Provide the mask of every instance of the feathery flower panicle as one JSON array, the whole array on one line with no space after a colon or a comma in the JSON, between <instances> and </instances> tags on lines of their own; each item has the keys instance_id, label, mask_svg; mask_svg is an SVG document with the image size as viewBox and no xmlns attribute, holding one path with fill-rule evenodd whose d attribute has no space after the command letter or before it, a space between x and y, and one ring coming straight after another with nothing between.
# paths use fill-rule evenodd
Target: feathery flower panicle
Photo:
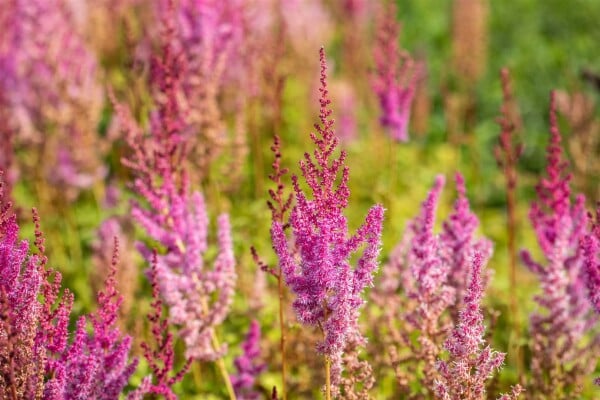
<instances>
[{"instance_id":1,"label":"feathery flower panicle","mask_svg":"<svg viewBox=\"0 0 600 400\"><path fill-rule=\"evenodd\" d=\"M0 44L0 75L7 75L0 80L1 88L7 98L5 106L9 107L17 144L33 147L37 154L36 163L42 160L46 168L41 173L54 172L44 178L68 190L61 192L69 198L75 197L80 190L88 188L106 173L101 163L96 127L100 118L103 98L102 89L97 80L98 74L97 60L76 31L74 19L63 0L13 0L2 6L9 15L6 38L8 44ZM35 169L41 168L37 164L28 167Z\"/></svg>"},{"instance_id":2,"label":"feathery flower panicle","mask_svg":"<svg viewBox=\"0 0 600 400\"><path fill-rule=\"evenodd\" d=\"M60 298L61 275L47 267L43 234L40 229L39 216L33 211L35 230L37 254L30 254L28 241L18 241L19 228L14 215L8 215L8 210L0 211L0 316L0 349L0 394L3 399L38 398L59 400L81 398L114 399L122 392L137 363L127 361L131 339L123 336L114 325L120 301L114 287L114 276L116 269L116 251L111 274L106 284L106 290L99 294L100 311L91 317L93 332L88 334L85 324L86 318L80 318L73 342L69 344L68 326L73 300L72 294L65 290Z\"/></svg>"},{"instance_id":3,"label":"feathery flower panicle","mask_svg":"<svg viewBox=\"0 0 600 400\"><path fill-rule=\"evenodd\" d=\"M152 294L153 298L152 307L152 312L147 316L151 324L151 331L157 346L153 349L148 343L142 343L144 355L150 367L152 374L144 378L139 387L128 395L128 400L142 400L145 394L160 394L169 400L178 399L171 387L176 383L181 381L189 369L192 359L188 358L185 363L177 373L174 372L175 359L174 340L173 336L169 331L169 324L167 319L162 317L163 313L163 306L160 296L160 291L158 282L159 278L157 272L158 258L155 251L152 256L152 268L150 272L150 279L152 287Z\"/></svg>"},{"instance_id":4,"label":"feathery flower panicle","mask_svg":"<svg viewBox=\"0 0 600 400\"><path fill-rule=\"evenodd\" d=\"M522 250L521 255L524 263L540 280L542 294L534 297L539 306L546 311L536 311L530 318L530 331L533 341L532 373L535 390L547 395L567 390L577 384L579 376L583 376L593 368L589 358L598 351L599 337L594 338L584 349L581 341L598 319L591 312L591 304L586 294L582 255L578 245L586 233L586 214L584 206L585 200L584 195L579 195L571 202L570 175L566 172L567 164L562 157L561 137L558 127L554 92L550 104L550 142L547 149L547 158L546 177L542 178L536 188L538 199L531 206L529 217L535 230L539 245L546 260L545 266L535 261L527 250Z\"/></svg>"},{"instance_id":5,"label":"feathery flower panicle","mask_svg":"<svg viewBox=\"0 0 600 400\"><path fill-rule=\"evenodd\" d=\"M580 246L583 255L586 280L588 291L588 295L596 313L600 314L600 203L596 211L596 219L594 222L590 214L591 226L590 232L582 239ZM600 385L600 377L595 380L596 385Z\"/></svg>"},{"instance_id":6,"label":"feathery flower panicle","mask_svg":"<svg viewBox=\"0 0 600 400\"><path fill-rule=\"evenodd\" d=\"M261 398L261 394L254 389L256 379L260 373L266 369L266 364L260 362L260 345L261 335L259 321L253 320L250 325L246 338L242 345L243 354L237 357L234 362L237 371L237 375L232 376L232 382L237 399L242 400L253 400Z\"/></svg>"},{"instance_id":7,"label":"feathery flower panicle","mask_svg":"<svg viewBox=\"0 0 600 400\"><path fill-rule=\"evenodd\" d=\"M492 246L487 238L476 238L475 232L480 222L470 208L466 194L465 181L461 174L457 173L455 178L458 197L450 214L443 223L441 234L434 234L435 218L439 200L445 181L442 175L437 176L433 187L422 204L420 214L410 221L401 241L392 253L383 273L383 280L372 297L383 310L382 319L390 331L386 340L391 346L390 359L404 392L411 392L410 380L422 375L421 385L433 395L438 374L436 364L442 352L442 339L446 331L450 330L452 321L457 322L462 300L456 297L464 297L467 291L467 284L471 269L470 258L474 252L479 253L484 263L491 256ZM401 348L409 348L411 353L401 357ZM421 363L403 365L413 357ZM410 338L416 332L419 338L416 342ZM484 287L487 280L487 275L482 278ZM406 320L405 324L398 324L397 320Z\"/></svg>"},{"instance_id":8,"label":"feathery flower panicle","mask_svg":"<svg viewBox=\"0 0 600 400\"><path fill-rule=\"evenodd\" d=\"M105 281L104 290L98 293L98 311L87 318L82 316L78 321L73 342L65 352L61 360L67 375L65 386L64 399L72 399L89 398L110 400L118 398L137 366L137 359L129 360L132 338L122 334L117 325L118 312L123 300L121 295L116 290L117 265L119 261L119 242L115 236L114 241L114 248L108 276ZM88 334L87 325L88 318L91 322L92 331Z\"/></svg>"},{"instance_id":9,"label":"feathery flower panicle","mask_svg":"<svg viewBox=\"0 0 600 400\"><path fill-rule=\"evenodd\" d=\"M315 125L316 133L311 133L311 137L316 146L312 157L307 152L300 164L301 171L312 194L312 199L307 198L307 194L301 187L297 176L292 177L295 195L297 201L289 220L295 244L296 251L290 250L282 222L273 221L271 232L274 249L279 259L280 267L286 283L296 295L293 306L299 321L303 324L320 328L324 338L317 346L317 350L331 361L333 367L331 372L332 384L336 387L341 371L341 359L348 337L358 333L357 321L360 309L364 303L361 294L365 287L372 285L373 274L377 268L384 208L377 204L369 212L364 223L353 236L349 236L347 222L343 212L348 203L349 191L348 187L349 169L343 164L347 154L342 150L338 157L333 156L339 143L333 130L327 87L325 52L322 47L320 51L321 71L320 125ZM356 252L364 245L364 250L355 268L351 267L349 260L352 253Z\"/></svg>"},{"instance_id":10,"label":"feathery flower panicle","mask_svg":"<svg viewBox=\"0 0 600 400\"><path fill-rule=\"evenodd\" d=\"M388 130L390 135L394 140L404 142L408 141L408 127L412 103L420 73L410 54L400 49L397 42L400 31L400 26L396 19L396 8L391 2L387 9L381 11L378 21L376 41L374 50L375 72L372 78L372 88L378 98L381 111L380 124Z\"/></svg>"},{"instance_id":11,"label":"feathery flower panicle","mask_svg":"<svg viewBox=\"0 0 600 400\"><path fill-rule=\"evenodd\" d=\"M442 232L439 237L440 241L448 250L443 254L449 256L447 262L450 266L450 270L448 276L448 284L456 290L456 297L457 303L453 308L456 312L466 292L470 268L469 267L469 259L473 252L478 252L483 258L484 264L491 256L493 247L492 242L486 238L475 239L475 232L479 225L479 221L476 215L471 211L468 199L466 196L465 179L459 172L455 174L456 189L458 196L451 213L443 224ZM482 278L485 287L487 280L487 275Z\"/></svg>"},{"instance_id":12,"label":"feathery flower panicle","mask_svg":"<svg viewBox=\"0 0 600 400\"><path fill-rule=\"evenodd\" d=\"M485 384L495 371L499 370L503 363L505 354L493 350L484 342L485 329L481 307L481 302L484 292L483 272L484 256L476 250L469 261L470 265L470 279L464 298L463 305L459 313L458 321L443 346L449 352L449 359L437 362L437 367L440 377L435 383L435 390L436 398L447 400L459 399L468 400L482 400L486 398ZM504 395L503 399L517 398L519 391L519 387L514 387L518 392L513 391L513 396Z\"/></svg>"},{"instance_id":13,"label":"feathery flower panicle","mask_svg":"<svg viewBox=\"0 0 600 400\"><path fill-rule=\"evenodd\" d=\"M164 42L162 58L154 60L153 77L157 110L151 116L150 132L146 134L139 128L125 107L116 105L122 124L125 128L129 145L134 155L121 161L137 173L133 186L138 195L145 203L134 201L131 212L134 219L149 235L164 248L164 253L157 256L156 271L161 294L169 308L171 322L181 326L180 334L186 344L186 357L203 360L214 360L222 356L226 350L225 346L216 347L213 340L214 328L224 320L228 312L234 292L236 275L229 221L227 214L219 215L217 222L217 239L219 251L211 270L205 268L204 256L208 249L209 222L203 196L190 188L185 167L190 141L185 120L186 106L182 98L182 78L178 55L174 45L175 31L172 16L166 15L163 21L165 38L172 38ZM139 250L148 261L152 261L152 251L143 244L138 244Z\"/></svg>"}]
</instances>

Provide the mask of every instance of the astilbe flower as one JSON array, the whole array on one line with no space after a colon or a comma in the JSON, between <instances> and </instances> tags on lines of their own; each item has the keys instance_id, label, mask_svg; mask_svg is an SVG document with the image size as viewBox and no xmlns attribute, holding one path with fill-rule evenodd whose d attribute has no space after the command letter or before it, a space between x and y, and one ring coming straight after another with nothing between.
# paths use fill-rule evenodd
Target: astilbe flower
<instances>
[{"instance_id":1,"label":"astilbe flower","mask_svg":"<svg viewBox=\"0 0 600 400\"><path fill-rule=\"evenodd\" d=\"M391 3L386 9L381 11L378 21L377 35L374 50L375 71L372 80L372 88L378 99L381 111L380 124L389 131L389 135L395 140L403 142L408 141L408 128L411 107L420 73L411 57L407 52L400 50L397 43L400 31L400 27L396 19L396 9Z\"/></svg>"},{"instance_id":2,"label":"astilbe flower","mask_svg":"<svg viewBox=\"0 0 600 400\"><path fill-rule=\"evenodd\" d=\"M182 380L191 365L192 359L188 358L178 372L175 372L175 359L174 340L173 336L169 330L169 324L167 319L162 317L163 313L163 305L160 297L159 278L157 273L158 259L155 251L152 256L150 276L153 300L152 304L152 312L147 316L151 324L151 331L156 344L153 349L149 343L142 343L142 347L144 352L144 356L148 362L152 373L143 379L139 387L128 395L128 400L142 400L146 394L157 394L162 395L168 400L175 400L177 397L172 388L174 384Z\"/></svg>"},{"instance_id":3,"label":"astilbe flower","mask_svg":"<svg viewBox=\"0 0 600 400\"><path fill-rule=\"evenodd\" d=\"M600 314L600 203L596 212L596 220L593 221L590 214L590 219L592 223L590 232L581 240L580 249L583 255L586 280L589 298L596 312ZM600 377L595 380L596 385L600 385Z\"/></svg>"},{"instance_id":4,"label":"astilbe flower","mask_svg":"<svg viewBox=\"0 0 600 400\"><path fill-rule=\"evenodd\" d=\"M88 333L85 328L85 319L81 319L73 343L68 343L69 334L68 325L74 296L65 290L60 300L61 275L47 267L43 237L39 225L39 218L34 210L35 240L36 254L30 254L28 241L18 241L19 228L13 215L5 208L0 213L0 344L0 393L2 398L13 399L19 398L57 400L84 398L115 399L122 392L137 363L128 361L130 338L123 338L118 330L114 328L114 319L120 303L115 298L114 281L107 281L107 289L99 295L100 310L92 319L93 332Z\"/></svg>"},{"instance_id":5,"label":"astilbe flower","mask_svg":"<svg viewBox=\"0 0 600 400\"><path fill-rule=\"evenodd\" d=\"M459 173L455 174L456 189L458 196L451 213L443 224L443 227L439 239L443 245L448 250L443 254L449 256L447 262L450 266L450 270L448 274L448 284L455 289L457 302L453 307L453 313L455 316L466 291L469 273L469 258L474 251L480 253L485 261L491 257L493 245L489 239L485 238L475 239L475 232L479 225L479 221L476 215L471 211L466 192L464 177ZM483 276L484 284L487 282L488 276Z\"/></svg>"},{"instance_id":6,"label":"astilbe flower","mask_svg":"<svg viewBox=\"0 0 600 400\"><path fill-rule=\"evenodd\" d=\"M485 261L491 256L492 246L488 238L475 238L475 232L479 224L477 217L471 211L467 197L464 179L458 172L455 177L458 196L451 213L443 223L442 232L438 235L434 234L435 214L445 180L443 176L436 177L434 186L422 204L420 214L410 222L401 241L393 251L383 272L382 280L372 296L377 305L383 309L382 322L390 330L384 340L401 391L410 392L410 381L417 375L422 376L421 383L425 390L433 392L438 373L436 363L442 351L442 339L451 326L452 321L457 321L461 302L457 297L464 297L470 272L470 256L477 251ZM409 348L412 354L402 355L401 348ZM419 335L416 342L410 338L415 331ZM486 274L483 278L484 285L488 279ZM399 325L398 320L406 322ZM414 359L419 362L410 364Z\"/></svg>"},{"instance_id":7,"label":"astilbe flower","mask_svg":"<svg viewBox=\"0 0 600 400\"><path fill-rule=\"evenodd\" d=\"M348 187L349 169L343 164L347 154L342 150L338 158L333 157L338 144L333 128L326 81L326 65L324 49L320 49L321 73L320 124L315 124L316 132L310 135L316 147L312 158L307 152L300 164L301 171L312 194L312 199L308 198L306 192L301 188L297 175L292 178L297 203L289 219L296 250L290 250L282 222L273 221L271 232L274 249L279 259L280 267L286 283L296 295L293 306L299 321L308 326L319 327L324 339L317 344L317 350L332 363L331 377L333 387L337 385L342 370L341 359L348 337L358 333L357 321L360 309L364 302L360 295L366 286L372 286L372 278L377 267L383 216L383 206L375 205L369 212L364 223L353 236L349 236L347 222L342 210L348 206L349 191ZM350 266L349 258L362 244L366 246L354 269ZM340 181L336 182L341 171Z\"/></svg>"},{"instance_id":8,"label":"astilbe flower","mask_svg":"<svg viewBox=\"0 0 600 400\"><path fill-rule=\"evenodd\" d=\"M119 261L119 240L114 236L114 248L108 276L105 281L104 290L98 293L98 311L87 318L82 316L78 321L73 340L60 359L67 376L64 391L63 399L75 399L88 398L109 400L118 398L137 366L137 359L129 360L132 338L121 333L117 325L118 312L123 300L116 288L117 265ZM87 320L91 321L92 332L88 333Z\"/></svg>"},{"instance_id":9,"label":"astilbe flower","mask_svg":"<svg viewBox=\"0 0 600 400\"><path fill-rule=\"evenodd\" d=\"M475 251L469 261L471 265L469 282L457 323L443 346L449 353L449 360L441 360L436 364L440 377L435 383L435 390L436 398L447 400L459 399L464 400L481 400L486 399L486 391L485 384L495 371L500 369L504 360L505 354L493 350L484 342L485 329L481 304L484 293L483 271L484 257L481 253ZM510 395L504 395L499 399L506 400L517 398L520 392L520 387L516 386Z\"/></svg>"},{"instance_id":10,"label":"astilbe flower","mask_svg":"<svg viewBox=\"0 0 600 400\"><path fill-rule=\"evenodd\" d=\"M171 41L165 41L162 57L154 60L153 77L157 110L151 115L150 133L146 134L138 127L126 108L117 104L116 108L133 152L132 157L121 161L138 173L132 186L145 204L135 201L132 207L132 216L151 238L164 247L164 254L157 256L156 270L161 293L170 310L171 322L181 326L180 333L186 344L186 355L191 358L203 360L214 360L225 354L226 348L215 344L214 328L224 320L228 312L234 292L236 275L228 215L223 214L218 217L218 253L212 271L205 268L204 255L208 249L208 217L202 193L191 191L184 164L189 150L189 138L186 131L185 108L181 98L182 79L178 56ZM163 23L165 37L175 38L172 18L165 16ZM139 244L139 249L147 260L151 260L151 251L144 244Z\"/></svg>"},{"instance_id":11,"label":"astilbe flower","mask_svg":"<svg viewBox=\"0 0 600 400\"><path fill-rule=\"evenodd\" d=\"M252 400L261 398L261 394L254 389L256 379L260 373L266 369L266 365L260 362L260 343L261 335L259 321L253 320L250 325L245 341L241 345L244 354L237 357L234 362L237 371L236 375L232 376L232 383L235 390L236 398L240 400Z\"/></svg>"},{"instance_id":12,"label":"astilbe flower","mask_svg":"<svg viewBox=\"0 0 600 400\"><path fill-rule=\"evenodd\" d=\"M58 193L72 199L80 190L88 188L105 174L100 161L99 144L96 129L100 116L103 98L102 89L98 82L97 61L75 29L75 23L65 1L59 0L30 1L26 0L13 0L3 4L4 12L10 14L4 36L9 44L0 44L0 73L8 75L0 81L6 100L4 106L8 106L11 111L11 123L16 132L15 145L29 146L35 150L33 159L28 160L28 168L35 169L42 178L68 189ZM53 171L53 175L46 175L48 171ZM40 168L41 161L46 168Z\"/></svg>"},{"instance_id":13,"label":"astilbe flower","mask_svg":"<svg viewBox=\"0 0 600 400\"><path fill-rule=\"evenodd\" d=\"M570 176L566 171L567 164L562 158L561 138L556 117L555 96L552 92L550 106L550 142L547 149L546 177L542 178L536 188L538 199L531 206L529 216L546 262L545 266L535 261L527 250L521 252L523 263L539 278L542 294L534 297L542 311L537 311L530 316L530 332L532 339L532 385L537 393L549 395L573 389L581 377L594 368L589 359L598 351L599 337L595 336L592 342L584 346L582 340L598 320L591 312L591 304L586 295L582 255L578 245L586 233L586 214L584 206L585 200L583 195L578 195L573 203L571 199Z\"/></svg>"}]
</instances>

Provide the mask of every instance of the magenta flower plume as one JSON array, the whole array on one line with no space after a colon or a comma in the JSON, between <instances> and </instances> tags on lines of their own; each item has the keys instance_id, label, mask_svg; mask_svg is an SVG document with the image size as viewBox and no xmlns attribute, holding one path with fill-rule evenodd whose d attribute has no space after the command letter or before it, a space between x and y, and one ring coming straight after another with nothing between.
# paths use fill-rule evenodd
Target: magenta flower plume
<instances>
[{"instance_id":1,"label":"magenta flower plume","mask_svg":"<svg viewBox=\"0 0 600 400\"><path fill-rule=\"evenodd\" d=\"M403 142L408 141L408 127L412 102L414 97L419 73L413 60L408 53L400 50L397 43L400 31L400 26L396 19L396 9L391 3L384 12L383 9L378 21L377 36L374 51L375 73L372 79L372 88L378 98L381 111L380 124L388 130L391 137L395 140Z\"/></svg>"},{"instance_id":2,"label":"magenta flower plume","mask_svg":"<svg viewBox=\"0 0 600 400\"><path fill-rule=\"evenodd\" d=\"M182 380L191 365L192 359L188 358L185 363L178 372L175 372L175 359L174 340L173 336L169 331L169 324L167 319L162 317L163 313L163 306L160 296L157 271L158 259L155 251L152 256L152 268L150 272L150 279L152 287L152 294L153 298L152 307L152 312L147 316L151 324L151 331L156 344L154 348L146 342L142 343L144 355L150 367L152 374L144 378L139 387L128 395L128 400L142 400L146 394L157 394L162 395L168 400L175 400L177 397L172 388L174 384Z\"/></svg>"},{"instance_id":3,"label":"magenta flower plume","mask_svg":"<svg viewBox=\"0 0 600 400\"><path fill-rule=\"evenodd\" d=\"M131 341L130 337L123 337L114 324L120 301L114 287L114 276L116 265L116 251L112 266L112 273L107 281L105 291L99 294L100 310L91 318L93 331L89 334L86 329L84 317L79 320L73 342L69 344L69 320L74 296L65 290L60 298L61 275L47 268L43 236L40 229L39 218L34 209L35 240L36 254L30 254L28 241L18 241L19 228L14 217L6 209L0 212L0 316L0 397L10 399L20 398L58 400L87 398L106 399L117 399L138 363L127 360Z\"/></svg>"},{"instance_id":4,"label":"magenta flower plume","mask_svg":"<svg viewBox=\"0 0 600 400\"><path fill-rule=\"evenodd\" d=\"M115 236L113 255L108 276L105 282L105 290L98 293L98 309L96 313L90 316L92 331L88 335L87 320L84 316L78 320L73 342L65 352L61 361L66 372L66 380L64 394L64 399L72 399L89 398L110 400L118 398L127 384L137 365L137 359L130 361L129 357L132 341L131 337L122 334L117 326L117 318L122 299L115 287L119 252L118 241Z\"/></svg>"},{"instance_id":5,"label":"magenta flower plume","mask_svg":"<svg viewBox=\"0 0 600 400\"><path fill-rule=\"evenodd\" d=\"M321 72L320 124L315 124L316 132L310 135L316 147L312 157L307 152L300 164L301 171L312 194L312 199L308 198L306 193L300 186L297 175L292 178L297 203L291 214L289 222L295 243L295 250L291 250L281 222L274 220L271 231L274 249L278 257L285 282L296 295L293 306L299 321L305 325L319 327L322 331L324 338L317 346L318 351L332 361L332 381L335 386L341 372L341 357L348 337L356 332L359 310L364 302L360 295L365 287L372 285L373 275L377 268L384 208L377 204L369 212L364 223L353 236L349 235L346 217L342 214L348 203L349 191L348 187L349 169L344 164L346 154L343 150L338 157L333 157L339 143L334 133L327 87L325 52L320 48ZM350 264L350 256L364 244L365 248L354 269Z\"/></svg>"},{"instance_id":6,"label":"magenta flower plume","mask_svg":"<svg viewBox=\"0 0 600 400\"><path fill-rule=\"evenodd\" d=\"M565 172L567 165L562 158L561 138L557 123L555 97L552 92L550 108L550 143L547 150L547 158L546 177L541 179L536 188L539 199L532 204L529 216L536 233L539 245L546 260L545 266L535 261L528 251L521 251L524 264L539 278L542 294L535 297L536 303L546 311L533 313L530 318L530 330L533 340L532 372L536 389L542 393L551 394L565 386L574 384L573 377L582 376L591 364L586 359L595 351L591 350L597 345L588 346L588 351L579 351L583 337L597 320L591 312L591 304L586 294L582 260L579 244L586 233L586 215L583 195L578 195L572 204L571 198L570 175ZM573 373L568 374L564 369L566 365L572 365Z\"/></svg>"},{"instance_id":7,"label":"magenta flower plume","mask_svg":"<svg viewBox=\"0 0 600 400\"><path fill-rule=\"evenodd\" d=\"M105 174L105 169L101 164L96 127L100 118L104 92L98 81L98 63L93 53L87 47L82 37L78 34L74 19L66 3L60 0L14 0L2 3L3 13L9 16L0 19L9 22L2 27L6 32L0 40L0 88L6 98L2 106L11 109L11 123L17 134L16 142L34 147L40 159L47 163L44 173L53 172L45 178L66 188L69 195L76 195L80 190L88 188Z\"/></svg>"},{"instance_id":8,"label":"magenta flower plume","mask_svg":"<svg viewBox=\"0 0 600 400\"><path fill-rule=\"evenodd\" d=\"M486 399L486 393L485 384L495 371L500 369L504 360L505 354L492 350L489 345L485 345L485 329L481 307L481 302L484 292L484 283L482 277L484 258L482 254L475 252L469 261L471 265L470 280L459 315L458 322L443 346L449 353L449 359L445 361L439 361L437 367L440 377L435 384L435 397L445 400L461 399L466 400L481 400ZM502 397L505 399L516 398L520 390L516 387L517 392L513 391L513 397Z\"/></svg>"},{"instance_id":9,"label":"magenta flower plume","mask_svg":"<svg viewBox=\"0 0 600 400\"><path fill-rule=\"evenodd\" d=\"M261 335L259 321L253 320L250 325L248 333L245 340L242 344L243 354L236 358L234 362L237 371L236 375L232 376L232 382L237 399L242 400L254 400L262 398L262 394L254 389L256 379L260 373L266 369L266 365L260 362L260 343Z\"/></svg>"},{"instance_id":10,"label":"magenta flower plume","mask_svg":"<svg viewBox=\"0 0 600 400\"><path fill-rule=\"evenodd\" d=\"M209 222L203 195L190 189L185 166L190 143L185 118L186 105L182 103L182 81L180 61L174 47L175 30L172 14L164 16L163 25L165 40L161 58L155 59L152 71L157 109L151 116L150 133L144 134L124 107L115 105L126 131L128 142L134 155L121 161L137 173L133 186L139 197L144 203L137 201L132 205L132 216L151 238L164 247L164 253L157 256L156 271L161 294L169 308L171 322L181 326L180 334L186 344L186 357L203 360L215 360L226 353L226 346L215 347L213 338L214 330L226 317L233 297L236 277L229 218L224 214L219 216L217 222L217 239L218 253L212 269L206 268L204 258L208 249ZM152 261L152 250L140 243L138 249L148 261Z\"/></svg>"},{"instance_id":11,"label":"magenta flower plume","mask_svg":"<svg viewBox=\"0 0 600 400\"><path fill-rule=\"evenodd\" d=\"M596 219L594 222L590 215L591 225L591 229L589 233L585 235L581 242L581 250L583 254L588 289L591 302L596 312L600 314L600 205L599 203L596 213Z\"/></svg>"},{"instance_id":12,"label":"magenta flower plume","mask_svg":"<svg viewBox=\"0 0 600 400\"><path fill-rule=\"evenodd\" d=\"M596 213L596 220L592 221L592 226L590 232L582 240L580 245L581 251L583 255L587 286L589 294L589 298L596 312L600 314L600 205L599 203ZM600 386L600 378L596 378L595 383ZM592 219L590 215L590 220Z\"/></svg>"},{"instance_id":13,"label":"magenta flower plume","mask_svg":"<svg viewBox=\"0 0 600 400\"><path fill-rule=\"evenodd\" d=\"M491 257L493 245L487 238L475 239L475 232L479 225L479 221L477 217L470 209L468 198L466 196L465 182L463 177L460 173L456 173L455 178L458 197L456 201L452 212L443 224L443 229L440 235L440 240L447 249L445 255L449 256L448 264L450 265L450 269L448 277L448 284L456 289L456 296L457 300L463 300L466 291L469 273L469 259L473 252L478 252L483 258L485 263ZM486 281L485 276L483 281Z\"/></svg>"}]
</instances>

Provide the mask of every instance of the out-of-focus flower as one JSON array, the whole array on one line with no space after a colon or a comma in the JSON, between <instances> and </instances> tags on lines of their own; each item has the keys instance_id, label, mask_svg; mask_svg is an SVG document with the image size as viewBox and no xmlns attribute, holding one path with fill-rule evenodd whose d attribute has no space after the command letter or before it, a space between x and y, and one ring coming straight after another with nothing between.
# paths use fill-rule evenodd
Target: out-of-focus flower
<instances>
[{"instance_id":1,"label":"out-of-focus flower","mask_svg":"<svg viewBox=\"0 0 600 400\"><path fill-rule=\"evenodd\" d=\"M315 125L317 132L310 135L316 147L312 158L307 152L299 167L313 196L310 200L295 175L292 179L297 202L289 220L295 243L295 251L290 249L282 223L278 221L273 221L271 232L274 249L278 256L282 273L288 286L296 295L293 305L300 323L310 326L317 327L322 331L324 338L316 347L332 364L331 376L333 387L337 386L342 369L342 356L348 337L355 334L359 336L357 322L359 311L365 301L360 296L365 287L372 285L373 274L377 268L384 208L377 204L369 212L364 223L353 236L349 236L347 222L343 212L348 203L349 191L348 187L349 169L344 164L346 154L343 150L337 158L333 154L339 144L334 132L327 87L325 52L320 48L321 72L320 124ZM366 246L354 269L350 264L350 256L362 245Z\"/></svg>"},{"instance_id":2,"label":"out-of-focus flower","mask_svg":"<svg viewBox=\"0 0 600 400\"><path fill-rule=\"evenodd\" d=\"M103 101L103 91L98 82L98 67L96 58L87 48L81 36L77 34L73 17L64 1L60 0L34 1L24 0L13 0L3 5L4 13L9 14L0 43L0 74L6 77L0 80L1 89L6 95L4 107L10 107L11 123L16 132L15 145L34 147L34 158L28 161L28 168L36 170L46 179L65 188L60 194L71 200L82 189L88 188L96 181L104 176L100 158L101 148L96 130ZM49 171L58 172L49 175Z\"/></svg>"},{"instance_id":3,"label":"out-of-focus flower","mask_svg":"<svg viewBox=\"0 0 600 400\"><path fill-rule=\"evenodd\" d=\"M169 307L171 322L181 326L180 333L186 344L186 357L204 360L214 360L222 356L226 350L225 346L215 346L214 328L221 323L227 315L234 292L236 276L229 220L227 214L219 215L217 225L218 254L215 260L213 269L206 269L204 258L208 248L209 223L203 195L190 189L184 162L189 152L190 138L186 121L186 105L182 95L183 76L180 54L176 52L175 29L172 10L163 18L164 38L162 57L154 60L153 68L154 98L157 108L151 115L150 131L146 135L137 125L127 110L119 105L115 105L133 154L122 162L137 173L133 186L141 200L133 203L132 216L148 235L164 248L164 253L157 256L156 271L161 294ZM150 261L152 253L144 244L138 244L139 251Z\"/></svg>"},{"instance_id":4,"label":"out-of-focus flower","mask_svg":"<svg viewBox=\"0 0 600 400\"><path fill-rule=\"evenodd\" d=\"M151 324L151 331L156 344L154 348L148 343L142 343L144 355L150 367L152 374L144 378L139 387L128 395L128 400L142 400L146 394L156 394L163 395L168 400L174 400L178 398L173 391L172 386L181 380L187 372L192 361L189 357L185 363L178 372L175 372L175 353L173 336L169 330L169 324L167 319L162 317L163 313L163 306L160 296L160 291L158 281L157 269L158 261L155 251L152 256L150 276L153 300L151 313L148 315L148 319Z\"/></svg>"},{"instance_id":5,"label":"out-of-focus flower","mask_svg":"<svg viewBox=\"0 0 600 400\"><path fill-rule=\"evenodd\" d=\"M556 116L555 96L552 92L550 106L550 142L547 149L546 177L542 178L536 188L538 198L531 206L529 217L536 233L539 245L546 260L545 266L535 261L528 251L523 250L521 254L524 264L536 275L540 282L542 294L535 297L536 302L545 311L533 313L530 318L530 331L533 343L532 366L532 389L549 396L566 390L579 382L580 377L587 375L594 369L590 358L599 351L600 338L596 337L583 348L583 339L597 321L597 317L593 315L590 302L586 294L582 255L579 246L586 233L585 197L579 194L573 203L571 199L570 176L566 171L567 164L562 157L561 137Z\"/></svg>"},{"instance_id":6,"label":"out-of-focus flower","mask_svg":"<svg viewBox=\"0 0 600 400\"><path fill-rule=\"evenodd\" d=\"M250 325L246 338L242 345L243 354L236 358L234 363L238 373L232 377L232 382L237 399L242 400L253 400L261 398L261 394L254 389L256 379L260 373L266 369L266 365L260 362L260 343L261 335L259 321L253 320Z\"/></svg>"},{"instance_id":7,"label":"out-of-focus flower","mask_svg":"<svg viewBox=\"0 0 600 400\"><path fill-rule=\"evenodd\" d=\"M408 128L411 107L420 73L410 54L399 49L397 42L401 28L396 20L396 8L390 3L386 10L382 10L378 23L377 36L374 50L375 72L372 78L372 87L379 101L381 111L380 124L389 131L390 136L395 140L404 142L408 141Z\"/></svg>"}]
</instances>

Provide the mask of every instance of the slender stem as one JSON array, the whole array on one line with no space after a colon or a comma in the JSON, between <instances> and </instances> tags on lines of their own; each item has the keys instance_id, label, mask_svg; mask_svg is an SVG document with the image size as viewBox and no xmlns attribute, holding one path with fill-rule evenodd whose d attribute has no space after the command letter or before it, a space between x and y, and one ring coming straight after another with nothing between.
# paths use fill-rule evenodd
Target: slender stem
<instances>
[{"instance_id":1,"label":"slender stem","mask_svg":"<svg viewBox=\"0 0 600 400\"><path fill-rule=\"evenodd\" d=\"M230 400L236 400L235 392L232 384L231 379L224 363L223 358L218 358L215 362L223 378ZM211 332L212 341L215 349L219 349L221 347L218 339L214 330L214 328Z\"/></svg>"},{"instance_id":2,"label":"slender stem","mask_svg":"<svg viewBox=\"0 0 600 400\"><path fill-rule=\"evenodd\" d=\"M510 305L513 330L513 335L517 340L520 336L520 323L519 310L517 302L517 287L516 266L517 262L516 243L517 220L516 209L516 198L515 194L516 184L516 170L512 164L505 166L505 174L507 182L506 200L507 202L507 231L508 241L509 261ZM514 348L517 366L517 370L520 376L524 373L524 363L522 351L517 343L517 348Z\"/></svg>"},{"instance_id":3,"label":"slender stem","mask_svg":"<svg viewBox=\"0 0 600 400\"><path fill-rule=\"evenodd\" d=\"M285 400L287 399L286 388L286 371L287 369L285 352L286 340L287 339L286 335L283 305L284 300L283 289L283 280L280 272L277 277L278 281L279 305L279 318L281 335L280 342L280 349L282 360L281 368L282 378L282 384L281 389L282 399Z\"/></svg>"},{"instance_id":4,"label":"slender stem","mask_svg":"<svg viewBox=\"0 0 600 400\"><path fill-rule=\"evenodd\" d=\"M330 375L331 363L329 357L325 357L325 363L326 383L326 400L331 400L331 379Z\"/></svg>"}]
</instances>

